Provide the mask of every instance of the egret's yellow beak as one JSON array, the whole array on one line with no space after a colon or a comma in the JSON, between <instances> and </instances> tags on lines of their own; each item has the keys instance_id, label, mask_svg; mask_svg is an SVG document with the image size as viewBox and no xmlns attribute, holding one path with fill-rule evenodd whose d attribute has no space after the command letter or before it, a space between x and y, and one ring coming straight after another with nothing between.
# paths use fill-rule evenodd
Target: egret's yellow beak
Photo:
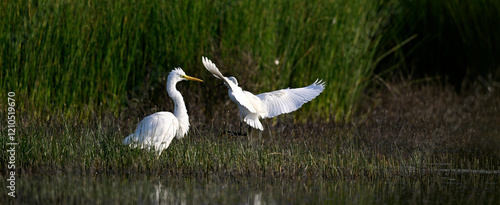
<instances>
[{"instance_id":1,"label":"egret's yellow beak","mask_svg":"<svg viewBox=\"0 0 500 205\"><path fill-rule=\"evenodd\" d=\"M180 76L188 80L201 82L205 82L203 80L193 77L185 75L182 75L184 76Z\"/></svg>"}]
</instances>

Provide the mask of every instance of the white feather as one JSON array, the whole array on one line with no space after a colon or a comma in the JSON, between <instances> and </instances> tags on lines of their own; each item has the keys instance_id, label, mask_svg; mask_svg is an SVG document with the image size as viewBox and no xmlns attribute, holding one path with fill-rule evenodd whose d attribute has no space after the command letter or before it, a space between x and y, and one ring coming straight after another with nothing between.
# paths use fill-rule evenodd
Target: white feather
<instances>
[{"instance_id":1,"label":"white feather","mask_svg":"<svg viewBox=\"0 0 500 205\"><path fill-rule=\"evenodd\" d=\"M242 89L239 87L232 81L222 75L216 66L212 61L205 57L202 57L202 61L206 69L212 73L216 78L221 79L224 81L225 85L229 88L230 92L229 94L232 99L234 98L234 100L232 101L238 102L240 106L242 106L248 110L250 112L255 113L256 111L255 109L245 97Z\"/></svg>"},{"instance_id":2,"label":"white feather","mask_svg":"<svg viewBox=\"0 0 500 205\"><path fill-rule=\"evenodd\" d=\"M151 150L152 149L156 150L158 158L160 156L162 151L168 148L174 137L181 139L186 135L189 129L189 119L184 101L182 95L175 87L178 82L184 80L191 80L203 82L202 80L187 76L182 69L177 68L170 72L167 82L167 92L174 102L174 113L168 112L158 112L148 116L138 123L137 127L134 133L131 134L121 141L124 145L128 145L133 148L139 147L138 148Z\"/></svg>"},{"instance_id":3,"label":"white feather","mask_svg":"<svg viewBox=\"0 0 500 205\"><path fill-rule=\"evenodd\" d=\"M312 100L318 96L324 89L325 85L321 80L317 80L317 81L310 85L306 87L291 89L290 88L269 92L256 95L262 101L262 105L266 107L267 113L260 116L263 118L271 118L283 114L292 112L296 110L306 103Z\"/></svg>"},{"instance_id":4,"label":"white feather","mask_svg":"<svg viewBox=\"0 0 500 205\"><path fill-rule=\"evenodd\" d=\"M232 77L224 77L213 63L206 57L201 58L206 69L210 71L216 78L224 80L225 85L228 87L228 94L231 100L238 105L240 119L249 125L257 129L262 130L264 129L258 118L271 118L283 114L292 112L296 110L319 95L325 89L325 83L318 79L312 84L306 87L291 89L289 88L255 95L249 92L244 90L238 86L236 78Z\"/></svg>"}]
</instances>

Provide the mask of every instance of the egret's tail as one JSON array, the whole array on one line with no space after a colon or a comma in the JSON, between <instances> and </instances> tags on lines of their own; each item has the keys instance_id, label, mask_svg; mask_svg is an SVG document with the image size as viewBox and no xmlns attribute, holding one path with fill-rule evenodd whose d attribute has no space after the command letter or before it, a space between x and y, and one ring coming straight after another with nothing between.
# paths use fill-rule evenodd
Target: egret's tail
<instances>
[{"instance_id":1,"label":"egret's tail","mask_svg":"<svg viewBox=\"0 0 500 205\"><path fill-rule=\"evenodd\" d=\"M249 114L244 118L244 122L245 122L249 125L253 127L262 131L264 130L263 126L262 126L261 122L260 122L257 114Z\"/></svg>"}]
</instances>

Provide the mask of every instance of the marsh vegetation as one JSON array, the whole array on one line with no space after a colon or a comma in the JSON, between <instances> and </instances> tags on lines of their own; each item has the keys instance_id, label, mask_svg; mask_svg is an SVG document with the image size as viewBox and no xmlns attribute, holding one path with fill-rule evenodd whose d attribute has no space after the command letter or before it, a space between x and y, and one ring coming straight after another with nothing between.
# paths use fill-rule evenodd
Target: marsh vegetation
<instances>
[{"instance_id":1,"label":"marsh vegetation","mask_svg":"<svg viewBox=\"0 0 500 205\"><path fill-rule=\"evenodd\" d=\"M50 202L57 201L80 202L85 201L122 203L125 199L129 203L140 202L153 203L160 197L159 201L180 200L191 201L197 199L215 202L236 202L260 200L269 203L282 203L288 201L318 202L349 201L363 203L398 203L427 200L451 203L461 201L475 201L480 194L483 203L492 203L497 200L500 183L498 139L499 134L498 123L499 97L493 97L481 103L481 109L467 117L457 126L456 122L446 122L443 118L449 107L460 108L461 97L432 86L395 86L402 94L379 92L381 102L362 123L356 124L293 122L292 115L265 121L266 132L250 132L249 136L223 135L225 130L238 128L239 124L236 120L214 120L210 123L196 122L186 138L174 141L158 160L154 153L121 146L121 141L129 131L120 128L125 126L111 117L96 118L89 122L52 119L45 124L29 118L19 130L20 141L18 162L20 177L20 194L25 202ZM51 192L38 192L36 187L49 183ZM303 193L292 196L282 195L283 191ZM361 195L359 201L355 199L354 193ZM227 118L236 117L228 114ZM80 193L86 193L80 198Z\"/></svg>"},{"instance_id":2,"label":"marsh vegetation","mask_svg":"<svg viewBox=\"0 0 500 205\"><path fill-rule=\"evenodd\" d=\"M194 0L177 2L150 0L132 3L125 1L108 1L69 2L56 0L40 2L25 1L0 3L0 83L0 116L7 116L6 99L8 92L16 92L16 172L19 197L10 203L148 203L165 202L252 203L258 201L277 204L292 202L313 204L317 202L374 203L420 203L430 201L438 203L493 203L498 200L500 184L500 80L498 70L499 40L498 14L500 3L484 0L466 4L456 1L299 1L272 2L238 1L209 2ZM236 76L244 88L255 93L309 85L318 77L326 82L325 92L294 113L263 121L265 132L251 131L248 136L225 135L225 131L239 129L236 104L231 104L225 88L215 87L219 82L202 67L201 56L209 56L225 74ZM143 117L158 111L171 110L173 106L165 91L166 77L171 68L182 66L187 74L204 79L206 84L182 84L177 87L185 97L192 127L186 139L175 140L158 160L153 153L121 146L121 141ZM0 142L4 151L8 142L7 119L2 117ZM9 170L3 163L10 159L6 151L0 153L2 179ZM6 181L2 180L0 190L5 194ZM8 203L4 196L1 203Z\"/></svg>"}]
</instances>

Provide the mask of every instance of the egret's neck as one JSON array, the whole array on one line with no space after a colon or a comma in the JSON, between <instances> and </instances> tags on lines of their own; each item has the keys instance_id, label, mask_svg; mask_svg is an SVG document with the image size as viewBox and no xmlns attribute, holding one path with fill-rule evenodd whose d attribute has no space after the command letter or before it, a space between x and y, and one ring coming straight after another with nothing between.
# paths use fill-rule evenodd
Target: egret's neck
<instances>
[{"instance_id":1,"label":"egret's neck","mask_svg":"<svg viewBox=\"0 0 500 205\"><path fill-rule=\"evenodd\" d=\"M189 129L189 119L186 108L185 103L181 94L175 87L177 82L171 82L167 83L167 92L168 94L172 99L174 103L174 114L178 120L179 122L179 128L177 132L176 137L179 139L183 137L186 135Z\"/></svg>"},{"instance_id":2,"label":"egret's neck","mask_svg":"<svg viewBox=\"0 0 500 205\"><path fill-rule=\"evenodd\" d=\"M188 121L188 117L187 110L185 104L185 103L181 94L176 88L176 82L171 83L167 84L167 92L168 94L172 99L174 103L174 114L179 120L183 120Z\"/></svg>"}]
</instances>

